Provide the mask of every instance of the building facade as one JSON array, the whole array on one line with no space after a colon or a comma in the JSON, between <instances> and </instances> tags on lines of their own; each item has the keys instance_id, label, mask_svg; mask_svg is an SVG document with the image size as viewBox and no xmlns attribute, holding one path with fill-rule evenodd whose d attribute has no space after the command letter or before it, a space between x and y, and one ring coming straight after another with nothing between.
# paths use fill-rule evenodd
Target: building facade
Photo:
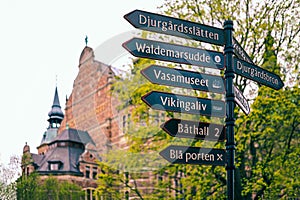
<instances>
[{"instance_id":1,"label":"building facade","mask_svg":"<svg viewBox=\"0 0 300 200\"><path fill-rule=\"evenodd\" d=\"M37 149L37 154L30 152L30 148L28 144L23 147L22 169L23 175L28 175L34 172L38 172L42 180L50 176L54 176L59 180L66 180L77 184L86 190L86 199L94 199L92 192L97 186L96 182L97 176L100 172L99 166L97 162L102 160L100 155L107 152L114 147L121 148L125 148L126 144L120 125L119 119L122 118L116 108L118 101L112 96L110 91L114 74L111 68L107 65L95 60L94 51L90 47L86 46L81 53L78 67L79 71L77 76L74 81L71 95L67 98L64 112L62 111L59 99L57 87L55 90L53 104L48 115L48 120L49 124L47 129L41 137L41 142Z\"/></svg>"}]
</instances>

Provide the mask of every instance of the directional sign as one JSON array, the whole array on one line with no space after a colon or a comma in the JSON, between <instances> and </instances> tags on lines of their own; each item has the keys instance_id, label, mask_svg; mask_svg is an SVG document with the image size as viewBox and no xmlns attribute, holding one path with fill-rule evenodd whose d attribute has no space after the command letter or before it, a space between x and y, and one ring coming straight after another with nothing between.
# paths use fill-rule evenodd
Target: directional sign
<instances>
[{"instance_id":1,"label":"directional sign","mask_svg":"<svg viewBox=\"0 0 300 200\"><path fill-rule=\"evenodd\" d=\"M282 88L284 84L283 83L279 76L266 70L259 67L250 63L244 61L237 58L234 58L234 72L237 74L250 79L257 82L274 89L278 90Z\"/></svg>"},{"instance_id":2,"label":"directional sign","mask_svg":"<svg viewBox=\"0 0 300 200\"><path fill-rule=\"evenodd\" d=\"M247 116L250 112L250 107L247 100L243 95L243 94L237 87L233 85L235 97L235 101Z\"/></svg>"},{"instance_id":3,"label":"directional sign","mask_svg":"<svg viewBox=\"0 0 300 200\"><path fill-rule=\"evenodd\" d=\"M224 101L208 99L182 95L160 92L156 91L152 91L142 97L142 100L149 106L154 109L159 110L167 111L184 113L191 114L196 114L217 117L225 117L225 103Z\"/></svg>"},{"instance_id":4,"label":"directional sign","mask_svg":"<svg viewBox=\"0 0 300 200\"><path fill-rule=\"evenodd\" d=\"M223 46L225 43L224 37L224 33L223 29L196 23L188 21L166 16L148 12L139 10L134 10L123 17L136 28L149 31L177 36L189 39L195 40Z\"/></svg>"},{"instance_id":5,"label":"directional sign","mask_svg":"<svg viewBox=\"0 0 300 200\"><path fill-rule=\"evenodd\" d=\"M225 93L224 81L222 77L195 72L184 70L171 68L160 66L155 65L151 65L141 71L142 75L146 77L149 81L156 84L172 86L198 90L210 92L221 93Z\"/></svg>"},{"instance_id":6,"label":"directional sign","mask_svg":"<svg viewBox=\"0 0 300 200\"><path fill-rule=\"evenodd\" d=\"M213 165L224 166L226 162L226 152L224 149L204 148L197 147L179 146L171 145L159 153L165 159L171 163L176 164L194 164Z\"/></svg>"},{"instance_id":7,"label":"directional sign","mask_svg":"<svg viewBox=\"0 0 300 200\"><path fill-rule=\"evenodd\" d=\"M160 60L179 63L207 67L218 69L224 69L224 57L222 53L214 51L207 50L178 45L161 42L143 39L138 38L134 38L124 43L123 42L123 47L129 51L133 56L140 57Z\"/></svg>"},{"instance_id":8,"label":"directional sign","mask_svg":"<svg viewBox=\"0 0 300 200\"><path fill-rule=\"evenodd\" d=\"M161 125L161 128L170 135L174 137L185 138L189 138L202 140L217 141L224 141L225 137L225 127L222 125L217 124L200 122L177 119L173 118Z\"/></svg>"},{"instance_id":9,"label":"directional sign","mask_svg":"<svg viewBox=\"0 0 300 200\"><path fill-rule=\"evenodd\" d=\"M233 38L233 46L235 55L240 59L252 64L254 64L252 60L245 50L242 47L234 37Z\"/></svg>"}]
</instances>

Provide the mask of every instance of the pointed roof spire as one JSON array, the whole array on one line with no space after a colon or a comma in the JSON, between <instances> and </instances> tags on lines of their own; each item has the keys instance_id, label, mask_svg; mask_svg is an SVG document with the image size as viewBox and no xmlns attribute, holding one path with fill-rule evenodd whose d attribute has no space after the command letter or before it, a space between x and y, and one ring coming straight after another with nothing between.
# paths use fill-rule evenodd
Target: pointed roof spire
<instances>
[{"instance_id":1,"label":"pointed roof spire","mask_svg":"<svg viewBox=\"0 0 300 200\"><path fill-rule=\"evenodd\" d=\"M59 100L57 87L55 88L55 92L52 108L48 114L48 115L50 118L63 119L64 115L61 109L60 102Z\"/></svg>"},{"instance_id":2,"label":"pointed roof spire","mask_svg":"<svg viewBox=\"0 0 300 200\"><path fill-rule=\"evenodd\" d=\"M55 91L53 103L52 107L48 114L49 118L47 121L49 122L49 127L48 125L47 131L44 132L43 137L40 145L47 144L53 140L57 135L57 132L64 117L64 115L61 109L60 103L59 100L57 87L56 85ZM39 150L39 147L38 148Z\"/></svg>"},{"instance_id":3,"label":"pointed roof spire","mask_svg":"<svg viewBox=\"0 0 300 200\"><path fill-rule=\"evenodd\" d=\"M60 108L61 108L59 100L57 87L56 86L55 92L54 99L53 103L52 108L55 106L59 107Z\"/></svg>"}]
</instances>

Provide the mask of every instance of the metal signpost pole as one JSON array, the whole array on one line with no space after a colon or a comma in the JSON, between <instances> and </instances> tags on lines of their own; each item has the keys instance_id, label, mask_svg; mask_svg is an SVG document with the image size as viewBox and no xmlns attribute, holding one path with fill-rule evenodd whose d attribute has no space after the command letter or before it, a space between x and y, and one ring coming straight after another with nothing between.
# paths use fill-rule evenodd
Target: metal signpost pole
<instances>
[{"instance_id":1,"label":"metal signpost pole","mask_svg":"<svg viewBox=\"0 0 300 200\"><path fill-rule=\"evenodd\" d=\"M227 200L234 200L234 174L235 166L234 162L235 158L235 149L234 130L234 126L235 120L234 115L235 99L234 101L233 81L234 76L233 65L233 53L234 51L232 42L233 38L233 22L229 20L224 22L225 42L225 46L224 50L225 58L225 63L226 71L225 69L226 92L226 135L227 143L226 141L227 163L226 169L227 171Z\"/></svg>"}]
</instances>

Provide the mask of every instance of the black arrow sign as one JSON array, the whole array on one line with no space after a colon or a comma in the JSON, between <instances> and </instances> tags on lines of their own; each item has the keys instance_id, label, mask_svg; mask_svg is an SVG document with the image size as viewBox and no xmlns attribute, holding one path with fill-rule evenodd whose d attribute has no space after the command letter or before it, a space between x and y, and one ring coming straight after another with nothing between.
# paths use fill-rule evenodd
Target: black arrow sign
<instances>
[{"instance_id":1,"label":"black arrow sign","mask_svg":"<svg viewBox=\"0 0 300 200\"><path fill-rule=\"evenodd\" d=\"M277 90L281 89L284 85L280 77L277 75L259 67L255 65L244 61L237 58L234 58L234 72L237 74L250 79L257 82L269 87Z\"/></svg>"},{"instance_id":2,"label":"black arrow sign","mask_svg":"<svg viewBox=\"0 0 300 200\"><path fill-rule=\"evenodd\" d=\"M161 154L160 155L169 162L173 164L194 164L213 165L224 166L226 162L226 153L224 149L204 148L197 147L179 146L171 145L159 153Z\"/></svg>"},{"instance_id":3,"label":"black arrow sign","mask_svg":"<svg viewBox=\"0 0 300 200\"><path fill-rule=\"evenodd\" d=\"M223 77L206 74L184 70L171 68L160 66L155 65L151 65L141 71L142 75L146 77L149 81L156 84L172 86L198 90L210 92L221 93L225 92L224 82Z\"/></svg>"},{"instance_id":4,"label":"black arrow sign","mask_svg":"<svg viewBox=\"0 0 300 200\"><path fill-rule=\"evenodd\" d=\"M154 109L159 110L184 113L204 115L216 117L225 117L225 103L224 101L208 99L182 95L160 92L156 91L152 91L142 97L142 100L149 106Z\"/></svg>"},{"instance_id":5,"label":"black arrow sign","mask_svg":"<svg viewBox=\"0 0 300 200\"><path fill-rule=\"evenodd\" d=\"M123 17L136 28L149 31L177 36L189 39L195 40L223 46L225 43L224 37L224 33L223 29L218 28L188 21L166 16L148 12L139 10L134 10Z\"/></svg>"},{"instance_id":6,"label":"black arrow sign","mask_svg":"<svg viewBox=\"0 0 300 200\"><path fill-rule=\"evenodd\" d=\"M149 40L137 38L134 38L124 43L123 42L123 47L130 52L133 56L159 60L179 63L198 66L207 67L218 69L224 69L224 55L219 52L202 49L195 48L184 46Z\"/></svg>"},{"instance_id":7,"label":"black arrow sign","mask_svg":"<svg viewBox=\"0 0 300 200\"><path fill-rule=\"evenodd\" d=\"M161 125L161 128L170 135L174 137L185 138L214 141L224 141L225 137L225 127L221 125L217 124L200 122L177 119L173 118Z\"/></svg>"},{"instance_id":8,"label":"black arrow sign","mask_svg":"<svg viewBox=\"0 0 300 200\"><path fill-rule=\"evenodd\" d=\"M233 38L233 46L235 55L240 59L252 64L254 64L252 60L245 50L242 47L234 37Z\"/></svg>"},{"instance_id":9,"label":"black arrow sign","mask_svg":"<svg viewBox=\"0 0 300 200\"><path fill-rule=\"evenodd\" d=\"M244 96L242 92L234 85L233 86L235 97L235 101L247 116L250 112L250 108L249 104L247 100Z\"/></svg>"}]
</instances>

